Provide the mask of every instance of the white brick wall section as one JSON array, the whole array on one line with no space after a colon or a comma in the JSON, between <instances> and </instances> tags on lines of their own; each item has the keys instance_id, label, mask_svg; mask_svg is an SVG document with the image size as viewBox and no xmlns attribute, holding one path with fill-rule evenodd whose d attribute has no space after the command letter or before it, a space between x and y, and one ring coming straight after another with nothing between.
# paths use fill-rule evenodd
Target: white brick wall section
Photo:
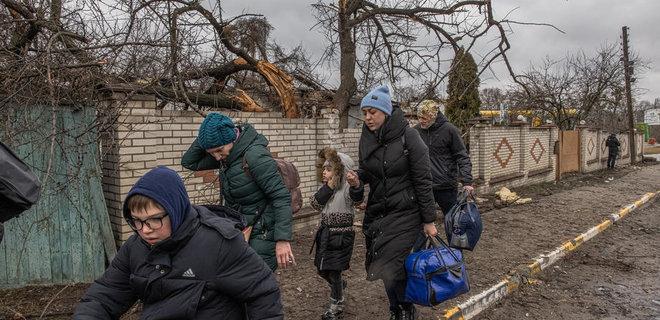
<instances>
[{"instance_id":1,"label":"white brick wall section","mask_svg":"<svg viewBox=\"0 0 660 320\"><path fill-rule=\"evenodd\" d=\"M184 178L191 197L200 201L217 201L219 193L216 186L204 182L203 178L180 167L180 158L197 136L198 127L204 118L192 111L161 111L150 109L155 105L150 102L128 103L124 112L129 115L124 120L137 122L129 125L118 124L116 136L125 139L107 153L118 155L104 160L104 175L115 177L114 186L104 186L107 199L117 205L133 183L146 171L157 165L166 165L178 171ZM305 202L317 189L315 162L318 150L325 146L332 146L348 154L357 162L361 128L349 129L339 132L339 118L336 110L323 109L318 119L282 119L280 113L260 113L224 112L236 121L249 122L270 140L270 151L295 163L301 175L301 187ZM550 130L533 129L517 127L507 128L480 125L473 130L479 137L472 140L471 151L474 177L482 176L487 181L492 177L510 173L532 170L554 165L553 146L553 137ZM514 153L503 170L494 158L495 149L503 136L507 139ZM529 150L537 137L542 142L545 150L538 164L533 160ZM554 178L554 173L511 182L517 184ZM500 151L500 157L508 157L508 147Z\"/></svg>"}]
</instances>

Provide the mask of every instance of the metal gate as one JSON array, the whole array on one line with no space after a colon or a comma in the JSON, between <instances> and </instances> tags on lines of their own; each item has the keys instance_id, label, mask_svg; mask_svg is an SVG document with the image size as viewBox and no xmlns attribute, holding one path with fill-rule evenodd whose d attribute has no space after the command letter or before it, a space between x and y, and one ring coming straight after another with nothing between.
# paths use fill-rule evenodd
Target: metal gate
<instances>
[{"instance_id":1,"label":"metal gate","mask_svg":"<svg viewBox=\"0 0 660 320\"><path fill-rule=\"evenodd\" d=\"M34 206L19 217L9 220L5 225L5 238L0 244L0 287L15 287L30 284L44 284L82 282L90 282L103 273L106 261L114 255L116 250L102 188L97 137L94 122L96 115L94 108L58 107L55 111L48 107L22 107L10 116L12 121L3 121L0 132L0 139L6 142L11 141L15 152L27 163L40 178L42 185L41 199ZM17 132L12 136L6 136L4 132Z\"/></svg>"},{"instance_id":2,"label":"metal gate","mask_svg":"<svg viewBox=\"0 0 660 320\"><path fill-rule=\"evenodd\" d=\"M558 159L559 175L570 172L575 172L579 171L579 151L580 147L579 138L579 131L575 130L570 131L559 131L559 150Z\"/></svg>"}]
</instances>

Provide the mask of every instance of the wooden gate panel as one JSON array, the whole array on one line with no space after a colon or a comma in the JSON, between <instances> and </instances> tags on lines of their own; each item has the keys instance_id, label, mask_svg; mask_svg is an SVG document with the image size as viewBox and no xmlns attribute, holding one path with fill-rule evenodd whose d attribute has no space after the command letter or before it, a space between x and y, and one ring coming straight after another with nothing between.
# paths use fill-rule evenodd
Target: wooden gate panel
<instances>
[{"instance_id":1,"label":"wooden gate panel","mask_svg":"<svg viewBox=\"0 0 660 320\"><path fill-rule=\"evenodd\" d=\"M579 171L579 133L576 129L572 131L560 131L560 153L559 162L560 174L571 172L575 172Z\"/></svg>"},{"instance_id":2,"label":"wooden gate panel","mask_svg":"<svg viewBox=\"0 0 660 320\"><path fill-rule=\"evenodd\" d=\"M59 107L55 112L56 135L51 154L52 111L50 107L44 108L36 106L22 109L15 116L16 120L10 123L18 128L30 128L13 137L14 150L34 171L39 176L42 183L41 198L33 207L18 217L10 220L5 225L4 239L0 244L0 287L15 287L30 284L44 284L82 282L90 282L103 273L107 257L116 253L106 206L103 196L97 139L98 135L93 126L96 116L94 108L81 108ZM1 133L0 140L9 141Z\"/></svg>"}]
</instances>

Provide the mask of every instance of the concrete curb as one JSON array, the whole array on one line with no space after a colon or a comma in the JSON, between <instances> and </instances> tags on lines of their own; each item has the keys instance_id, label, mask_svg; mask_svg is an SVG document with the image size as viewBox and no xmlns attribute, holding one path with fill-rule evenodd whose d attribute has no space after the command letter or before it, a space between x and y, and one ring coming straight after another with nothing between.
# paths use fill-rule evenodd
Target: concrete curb
<instances>
[{"instance_id":1,"label":"concrete curb","mask_svg":"<svg viewBox=\"0 0 660 320\"><path fill-rule=\"evenodd\" d=\"M649 202L659 195L660 191L646 194L633 203L621 209L616 213L612 214L602 222L571 240L565 242L561 245L548 253L542 254L532 260L530 264L520 266L511 271L502 281L488 289L476 295L471 297L466 301L456 306L443 310L438 319L450 319L454 320L463 319L470 319L513 292L520 286L528 283L528 279L532 276L539 273L559 260L567 254L573 251L582 244L602 232L634 210Z\"/></svg>"}]
</instances>

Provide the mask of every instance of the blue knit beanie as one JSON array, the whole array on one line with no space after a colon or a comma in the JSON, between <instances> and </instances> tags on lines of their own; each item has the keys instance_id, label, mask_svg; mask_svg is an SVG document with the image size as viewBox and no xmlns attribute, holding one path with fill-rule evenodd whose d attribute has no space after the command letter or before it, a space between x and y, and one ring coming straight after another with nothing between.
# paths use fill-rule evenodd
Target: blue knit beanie
<instances>
[{"instance_id":1,"label":"blue knit beanie","mask_svg":"<svg viewBox=\"0 0 660 320\"><path fill-rule=\"evenodd\" d=\"M374 108L380 110L386 114L391 115L393 110L390 96L389 89L385 84L376 88L371 91L362 99L360 107L361 109L368 108Z\"/></svg>"},{"instance_id":2,"label":"blue knit beanie","mask_svg":"<svg viewBox=\"0 0 660 320\"><path fill-rule=\"evenodd\" d=\"M197 139L200 146L204 149L210 149L226 145L232 142L236 139L236 135L235 126L231 119L231 118L219 113L209 113L205 118L200 127Z\"/></svg>"}]
</instances>

